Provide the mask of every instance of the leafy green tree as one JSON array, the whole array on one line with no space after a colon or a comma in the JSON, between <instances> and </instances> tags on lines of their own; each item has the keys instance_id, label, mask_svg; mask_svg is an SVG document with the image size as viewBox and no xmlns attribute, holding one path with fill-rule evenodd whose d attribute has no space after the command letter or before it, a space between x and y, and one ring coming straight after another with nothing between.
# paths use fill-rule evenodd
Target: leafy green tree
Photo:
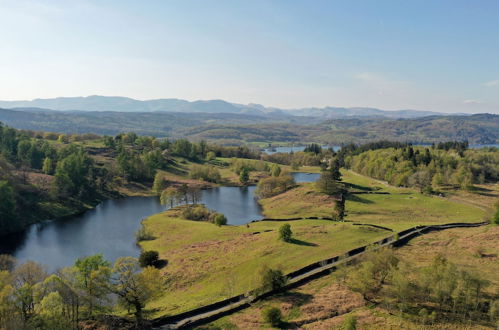
<instances>
[{"instance_id":1,"label":"leafy green tree","mask_svg":"<svg viewBox=\"0 0 499 330\"><path fill-rule=\"evenodd\" d=\"M492 219L492 223L497 224L495 225L499 225L499 203L497 204L496 205L496 210L494 215Z\"/></svg>"},{"instance_id":2,"label":"leafy green tree","mask_svg":"<svg viewBox=\"0 0 499 330\"><path fill-rule=\"evenodd\" d=\"M95 308L100 309L107 296L111 273L110 263L103 258L102 254L97 254L95 255L86 257L78 258L75 263L75 267L78 272L76 278L83 293L82 298L84 302L88 307L88 314L90 317L93 313Z\"/></svg>"},{"instance_id":3,"label":"leafy green tree","mask_svg":"<svg viewBox=\"0 0 499 330\"><path fill-rule=\"evenodd\" d=\"M279 177L281 173L281 167L278 165L274 164L271 169L271 175L274 177Z\"/></svg>"},{"instance_id":4,"label":"leafy green tree","mask_svg":"<svg viewBox=\"0 0 499 330\"><path fill-rule=\"evenodd\" d=\"M220 227L220 226L228 224L227 223L227 219L224 214L219 213L214 216L214 224Z\"/></svg>"},{"instance_id":5,"label":"leafy green tree","mask_svg":"<svg viewBox=\"0 0 499 330\"><path fill-rule=\"evenodd\" d=\"M336 195L342 192L342 186L336 181L332 172L328 170L326 170L321 172L321 176L320 177L316 182L316 186L319 191L327 195Z\"/></svg>"},{"instance_id":6,"label":"leafy green tree","mask_svg":"<svg viewBox=\"0 0 499 330\"><path fill-rule=\"evenodd\" d=\"M247 184L249 180L249 173L247 169L245 168L243 168L240 174L239 179L242 184Z\"/></svg>"},{"instance_id":7,"label":"leafy green tree","mask_svg":"<svg viewBox=\"0 0 499 330\"><path fill-rule=\"evenodd\" d=\"M268 307L262 311L262 314L264 321L273 327L280 327L282 323L282 314L280 309L275 307Z\"/></svg>"},{"instance_id":8,"label":"leafy green tree","mask_svg":"<svg viewBox=\"0 0 499 330\"><path fill-rule=\"evenodd\" d=\"M13 188L8 181L2 180L0 183L0 233L5 232L13 228L15 228L19 225L17 222L15 210L16 206L16 202Z\"/></svg>"},{"instance_id":9,"label":"leafy green tree","mask_svg":"<svg viewBox=\"0 0 499 330\"><path fill-rule=\"evenodd\" d=\"M279 239L285 242L290 242L292 237L292 233L291 226L288 224L284 224L280 226L279 231Z\"/></svg>"},{"instance_id":10,"label":"leafy green tree","mask_svg":"<svg viewBox=\"0 0 499 330\"><path fill-rule=\"evenodd\" d=\"M341 194L341 197L339 201L336 201L334 209L335 209L335 213L333 215L333 219L339 221L340 221L344 220L345 214L345 199L343 194Z\"/></svg>"},{"instance_id":11,"label":"leafy green tree","mask_svg":"<svg viewBox=\"0 0 499 330\"><path fill-rule=\"evenodd\" d=\"M167 189L163 190L161 194L160 201L162 205L170 205L170 208L172 208L179 198L179 191L173 187L168 187Z\"/></svg>"},{"instance_id":12,"label":"leafy green tree","mask_svg":"<svg viewBox=\"0 0 499 330\"><path fill-rule=\"evenodd\" d=\"M206 155L206 161L211 161L216 159L216 155L215 152L211 151L209 151Z\"/></svg>"},{"instance_id":13,"label":"leafy green tree","mask_svg":"<svg viewBox=\"0 0 499 330\"><path fill-rule=\"evenodd\" d=\"M261 179L258 183L255 193L258 197L262 198L266 198L274 196L282 193L294 187L296 184L293 177L290 175L282 175L278 177L272 177Z\"/></svg>"},{"instance_id":14,"label":"leafy green tree","mask_svg":"<svg viewBox=\"0 0 499 330\"><path fill-rule=\"evenodd\" d=\"M147 267L142 270L137 259L130 257L124 257L118 259L115 263L113 270L113 275L112 279L113 283L112 290L118 296L121 303L128 308L133 308L136 321L137 327L142 327L143 323L143 310L148 302L161 293L163 286L160 271L153 267Z\"/></svg>"},{"instance_id":15,"label":"leafy green tree","mask_svg":"<svg viewBox=\"0 0 499 330\"><path fill-rule=\"evenodd\" d=\"M51 158L47 157L44 160L42 170L44 173L49 175L53 174L54 166L53 161Z\"/></svg>"},{"instance_id":16,"label":"leafy green tree","mask_svg":"<svg viewBox=\"0 0 499 330\"><path fill-rule=\"evenodd\" d=\"M167 182L163 173L158 172L155 176L152 189L156 194L161 194L164 189L166 188Z\"/></svg>"},{"instance_id":17,"label":"leafy green tree","mask_svg":"<svg viewBox=\"0 0 499 330\"><path fill-rule=\"evenodd\" d=\"M141 267L155 266L159 259L159 253L156 251L151 251L142 251L139 257L139 263Z\"/></svg>"},{"instance_id":18,"label":"leafy green tree","mask_svg":"<svg viewBox=\"0 0 499 330\"><path fill-rule=\"evenodd\" d=\"M266 292L273 290L278 290L282 288L286 285L287 281L286 277L281 270L277 269L272 269L267 267L263 267L261 271L261 280L260 287L261 291Z\"/></svg>"},{"instance_id":19,"label":"leafy green tree","mask_svg":"<svg viewBox=\"0 0 499 330\"><path fill-rule=\"evenodd\" d=\"M31 164L31 155L30 151L31 147L31 141L25 139L20 141L19 142L17 146L17 157L19 161L20 162L24 165L26 166L30 166Z\"/></svg>"},{"instance_id":20,"label":"leafy green tree","mask_svg":"<svg viewBox=\"0 0 499 330\"><path fill-rule=\"evenodd\" d=\"M48 275L42 266L32 261L28 261L15 269L12 275L13 277L13 303L15 307L21 314L22 318L25 322L35 313L36 295L36 288L39 283L43 282Z\"/></svg>"},{"instance_id":21,"label":"leafy green tree","mask_svg":"<svg viewBox=\"0 0 499 330\"><path fill-rule=\"evenodd\" d=\"M341 181L340 163L338 158L336 156L331 163L329 171L331 172L332 179L337 181Z\"/></svg>"},{"instance_id":22,"label":"leafy green tree","mask_svg":"<svg viewBox=\"0 0 499 330\"><path fill-rule=\"evenodd\" d=\"M91 178L93 167L92 159L82 150L79 151L70 155L58 162L55 174L55 183L57 188L60 193L70 195L81 195L86 193L91 186L92 178Z\"/></svg>"}]
</instances>

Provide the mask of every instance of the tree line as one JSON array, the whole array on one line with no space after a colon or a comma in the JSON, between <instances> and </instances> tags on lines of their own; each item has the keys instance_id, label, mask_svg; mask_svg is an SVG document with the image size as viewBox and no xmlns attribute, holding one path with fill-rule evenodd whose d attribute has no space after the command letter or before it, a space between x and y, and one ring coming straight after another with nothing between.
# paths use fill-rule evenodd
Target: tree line
<instances>
[{"instance_id":1,"label":"tree line","mask_svg":"<svg viewBox=\"0 0 499 330\"><path fill-rule=\"evenodd\" d=\"M434 191L438 191L439 187L448 185L464 189L473 189L473 184L481 184L489 182L497 182L499 178L499 152L494 148L461 150L463 148L448 148L445 144L441 147L418 147L408 146L401 148L389 148L366 151L356 155L349 155L344 158L344 166L357 172L368 176L386 181L396 186L417 187L422 192L430 193Z\"/></svg>"}]
</instances>

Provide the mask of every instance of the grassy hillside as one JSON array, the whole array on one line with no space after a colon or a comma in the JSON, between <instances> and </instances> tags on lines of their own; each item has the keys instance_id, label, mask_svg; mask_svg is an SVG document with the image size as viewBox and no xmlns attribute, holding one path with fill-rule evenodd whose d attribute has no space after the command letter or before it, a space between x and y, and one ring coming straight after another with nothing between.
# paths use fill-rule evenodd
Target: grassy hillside
<instances>
[{"instance_id":1,"label":"grassy hillside","mask_svg":"<svg viewBox=\"0 0 499 330\"><path fill-rule=\"evenodd\" d=\"M358 329L471 329L494 329L494 322L487 318L472 323L443 320L436 321L432 324L423 325L421 318L401 314L383 304L373 305L363 299L361 295L350 290L339 278L339 274L334 274L311 282L301 287L283 294L257 303L248 309L220 319L207 326L202 326L198 329L267 329L271 328L262 320L262 311L270 306L280 308L289 327L298 327L306 329L340 329L347 317L356 317ZM416 269L429 266L436 254L442 255L462 269L480 274L489 281L484 291L493 298L499 296L499 282L496 275L499 271L497 238L499 234L499 226L487 226L478 228L452 229L431 233L415 239L408 245L396 250L395 255L402 260L409 260Z\"/></svg>"},{"instance_id":2,"label":"grassy hillside","mask_svg":"<svg viewBox=\"0 0 499 330\"><path fill-rule=\"evenodd\" d=\"M280 221L263 221L240 226L227 226L217 227L211 223L183 220L181 210L177 209L151 216L142 223L156 239L139 243L144 250L157 250L161 258L168 260L168 264L162 271L171 282L165 294L150 305L156 316L177 313L254 289L258 286L258 273L263 265L289 272L316 261L341 254L351 249L390 235L387 231L352 224L322 220L306 220L290 221L295 240L290 244L278 240L277 229L284 223ZM481 221L488 213L476 207L442 198L425 196L411 189L388 186L376 180L349 172L344 172L344 180L358 191L374 188L389 195L365 194L346 200L347 221L375 224L401 230L420 224ZM264 215L270 217L331 216L334 199L317 193L313 183L307 183L284 193L261 201Z\"/></svg>"}]
</instances>

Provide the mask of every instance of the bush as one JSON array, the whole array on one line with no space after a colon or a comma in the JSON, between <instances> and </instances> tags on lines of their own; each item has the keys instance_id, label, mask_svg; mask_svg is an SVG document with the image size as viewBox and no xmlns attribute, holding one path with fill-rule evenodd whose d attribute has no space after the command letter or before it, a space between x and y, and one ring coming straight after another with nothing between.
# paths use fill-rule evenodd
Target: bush
<instances>
[{"instance_id":1,"label":"bush","mask_svg":"<svg viewBox=\"0 0 499 330\"><path fill-rule=\"evenodd\" d=\"M142 226L137 232L136 235L136 240L137 242L149 240L154 240L155 238L151 231L147 230L146 228Z\"/></svg>"},{"instance_id":2,"label":"bush","mask_svg":"<svg viewBox=\"0 0 499 330\"><path fill-rule=\"evenodd\" d=\"M224 214L218 213L213 217L214 219L214 224L215 224L220 227L220 226L228 224L227 223L227 219Z\"/></svg>"},{"instance_id":3,"label":"bush","mask_svg":"<svg viewBox=\"0 0 499 330\"><path fill-rule=\"evenodd\" d=\"M159 253L156 251L144 251L140 253L139 262L141 267L154 266L157 262L159 258Z\"/></svg>"},{"instance_id":4,"label":"bush","mask_svg":"<svg viewBox=\"0 0 499 330\"><path fill-rule=\"evenodd\" d=\"M344 320L341 329L344 330L353 330L357 329L356 324L357 324L357 320L355 316L353 315L348 315Z\"/></svg>"},{"instance_id":5,"label":"bush","mask_svg":"<svg viewBox=\"0 0 499 330\"><path fill-rule=\"evenodd\" d=\"M499 203L497 204L496 205L496 211L492 219L492 223L496 225L499 225Z\"/></svg>"},{"instance_id":6,"label":"bush","mask_svg":"<svg viewBox=\"0 0 499 330\"><path fill-rule=\"evenodd\" d=\"M207 221L215 224L218 226L227 225L227 218L222 214L214 211L207 208L203 205L192 205L184 208L182 212L182 215L185 219L197 221Z\"/></svg>"},{"instance_id":7,"label":"bush","mask_svg":"<svg viewBox=\"0 0 499 330\"><path fill-rule=\"evenodd\" d=\"M287 284L287 279L284 275L281 270L265 267L262 271L261 284L261 291L266 292L273 290L277 290L282 288Z\"/></svg>"},{"instance_id":8,"label":"bush","mask_svg":"<svg viewBox=\"0 0 499 330\"><path fill-rule=\"evenodd\" d=\"M291 226L288 224L283 224L279 229L279 239L285 242L289 242L291 240L292 234Z\"/></svg>"},{"instance_id":9,"label":"bush","mask_svg":"<svg viewBox=\"0 0 499 330\"><path fill-rule=\"evenodd\" d=\"M185 219L197 221L209 221L211 216L213 212L207 208L203 205L196 205L192 206L188 206L183 209L182 214L182 215Z\"/></svg>"},{"instance_id":10,"label":"bush","mask_svg":"<svg viewBox=\"0 0 499 330\"><path fill-rule=\"evenodd\" d=\"M275 307L268 307L262 311L262 315L265 322L269 324L273 327L280 327L282 323L282 314L280 309Z\"/></svg>"}]
</instances>

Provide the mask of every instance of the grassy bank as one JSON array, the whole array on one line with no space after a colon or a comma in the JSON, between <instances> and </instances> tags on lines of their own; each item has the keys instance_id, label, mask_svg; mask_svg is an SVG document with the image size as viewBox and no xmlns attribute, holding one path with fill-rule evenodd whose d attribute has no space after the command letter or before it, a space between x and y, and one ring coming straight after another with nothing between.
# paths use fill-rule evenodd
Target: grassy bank
<instances>
[{"instance_id":1,"label":"grassy bank","mask_svg":"<svg viewBox=\"0 0 499 330\"><path fill-rule=\"evenodd\" d=\"M150 307L157 309L156 315L160 315L176 313L207 304L238 294L247 292L258 287L259 272L263 265L289 272L316 261L345 252L350 249L379 239L387 235L385 231L322 220L299 220L291 223L295 239L290 243L279 242L277 230L283 222L261 222L253 223L248 226L224 226L220 228L210 223L190 221L182 219L179 211L172 210L153 216L144 221L144 225L158 238L154 240L141 242L143 250L158 250L161 258L168 260L168 264L164 271L167 278L172 281L165 294Z\"/></svg>"},{"instance_id":2,"label":"grassy bank","mask_svg":"<svg viewBox=\"0 0 499 330\"><path fill-rule=\"evenodd\" d=\"M440 329L469 329L471 324L446 321L440 321L433 325L423 325L419 322L399 315L381 305L374 306L365 301L360 294L353 292L335 278L337 274L333 274L311 282L301 287L257 303L245 310L220 319L200 329L267 329L271 328L262 320L262 311L270 306L279 308L282 312L284 321L288 323L290 328L297 327L307 329L340 329L346 317L353 316L357 319L357 328L362 329L424 329L430 327ZM411 264L416 268L429 266L436 254L440 254L459 267L470 271L479 273L490 282L484 290L492 296L497 296L499 292L499 282L495 276L499 271L497 237L499 233L499 226L486 226L477 228L453 229L430 233L415 239L409 244L395 251L395 255L402 260L411 260ZM482 324L473 323L472 329L493 329L492 324L487 320L483 320ZM478 254L478 249L482 254Z\"/></svg>"}]
</instances>

